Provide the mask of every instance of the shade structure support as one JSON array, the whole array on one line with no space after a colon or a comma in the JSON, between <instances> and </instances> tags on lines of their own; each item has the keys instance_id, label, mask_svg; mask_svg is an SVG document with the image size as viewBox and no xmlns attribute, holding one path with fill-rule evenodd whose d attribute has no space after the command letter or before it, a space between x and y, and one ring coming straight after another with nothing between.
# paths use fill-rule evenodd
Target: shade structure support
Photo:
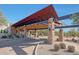
<instances>
[{"instance_id":1,"label":"shade structure support","mask_svg":"<svg viewBox=\"0 0 79 59\"><path fill-rule=\"evenodd\" d=\"M64 34L63 29L59 29L59 41L63 42L64 38Z\"/></svg>"},{"instance_id":2,"label":"shade structure support","mask_svg":"<svg viewBox=\"0 0 79 59\"><path fill-rule=\"evenodd\" d=\"M54 26L54 20L53 22L54 18L49 18L48 21L48 43L50 44L54 44L55 37Z\"/></svg>"},{"instance_id":3,"label":"shade structure support","mask_svg":"<svg viewBox=\"0 0 79 59\"><path fill-rule=\"evenodd\" d=\"M35 37L37 40L38 36L38 30L35 30Z\"/></svg>"}]
</instances>

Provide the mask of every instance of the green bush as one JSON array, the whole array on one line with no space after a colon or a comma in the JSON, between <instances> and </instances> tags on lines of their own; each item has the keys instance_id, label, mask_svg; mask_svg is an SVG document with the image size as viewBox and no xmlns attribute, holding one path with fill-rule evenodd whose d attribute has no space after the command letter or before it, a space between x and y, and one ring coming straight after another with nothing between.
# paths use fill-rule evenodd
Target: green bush
<instances>
[{"instance_id":1,"label":"green bush","mask_svg":"<svg viewBox=\"0 0 79 59\"><path fill-rule=\"evenodd\" d=\"M58 37L56 41L59 41L59 39Z\"/></svg>"},{"instance_id":2,"label":"green bush","mask_svg":"<svg viewBox=\"0 0 79 59\"><path fill-rule=\"evenodd\" d=\"M77 40L73 38L72 40L73 42L77 42Z\"/></svg>"},{"instance_id":3,"label":"green bush","mask_svg":"<svg viewBox=\"0 0 79 59\"><path fill-rule=\"evenodd\" d=\"M7 36L5 35L0 38L4 39L8 37Z\"/></svg>"}]
</instances>

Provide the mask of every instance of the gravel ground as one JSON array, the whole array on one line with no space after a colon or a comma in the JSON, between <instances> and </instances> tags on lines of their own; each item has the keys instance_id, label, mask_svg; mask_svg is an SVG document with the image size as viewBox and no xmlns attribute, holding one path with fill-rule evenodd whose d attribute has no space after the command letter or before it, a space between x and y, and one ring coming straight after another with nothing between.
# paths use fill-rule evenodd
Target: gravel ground
<instances>
[{"instance_id":1,"label":"gravel ground","mask_svg":"<svg viewBox=\"0 0 79 59\"><path fill-rule=\"evenodd\" d=\"M74 53L68 52L66 47L66 49L61 49L58 51L54 51L53 48L54 50L53 45L39 45L37 53L39 55L79 55L79 44L78 43L70 42L63 42L67 45L66 46L70 45L75 46L76 50ZM59 43L61 42L57 42L55 43Z\"/></svg>"},{"instance_id":2,"label":"gravel ground","mask_svg":"<svg viewBox=\"0 0 79 59\"><path fill-rule=\"evenodd\" d=\"M1 39L0 42L0 55L33 55L34 49L37 43L38 45L39 42L43 42L43 40L37 40L28 38L26 39ZM61 49L58 51L57 52L53 51L53 45L47 44L39 44L37 48L36 54L39 55L79 55L79 43L72 42L68 41L63 42L68 46L68 45L72 45L76 47L76 51L73 53L67 52L67 48L65 49ZM61 42L57 42L55 43L59 43Z\"/></svg>"}]
</instances>

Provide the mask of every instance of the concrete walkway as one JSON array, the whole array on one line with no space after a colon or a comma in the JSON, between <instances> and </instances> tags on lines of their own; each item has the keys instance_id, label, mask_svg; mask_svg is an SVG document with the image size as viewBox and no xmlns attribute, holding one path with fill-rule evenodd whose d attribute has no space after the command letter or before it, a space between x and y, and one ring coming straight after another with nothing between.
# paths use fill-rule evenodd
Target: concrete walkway
<instances>
[{"instance_id":1,"label":"concrete walkway","mask_svg":"<svg viewBox=\"0 0 79 59\"><path fill-rule=\"evenodd\" d=\"M1 39L0 42L0 55L31 55L35 52L33 52L35 47L36 47L36 43L37 45L40 41L41 42L43 41L32 39L28 39L30 38L26 39Z\"/></svg>"}]
</instances>

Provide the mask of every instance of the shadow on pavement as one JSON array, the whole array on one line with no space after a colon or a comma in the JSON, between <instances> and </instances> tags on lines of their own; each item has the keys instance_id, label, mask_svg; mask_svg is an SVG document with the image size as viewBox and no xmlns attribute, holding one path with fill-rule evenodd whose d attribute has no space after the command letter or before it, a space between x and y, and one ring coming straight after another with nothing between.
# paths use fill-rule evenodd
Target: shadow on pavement
<instances>
[{"instance_id":1,"label":"shadow on pavement","mask_svg":"<svg viewBox=\"0 0 79 59\"><path fill-rule=\"evenodd\" d=\"M35 47L33 51L33 55L36 53L34 51L36 47L37 44L39 43L44 44L44 40L40 40L29 38L25 39L15 39L11 40L13 39L9 40L1 40L0 43L0 48L8 47L12 47L14 51L15 51L17 55L27 55L28 53L23 50L22 47L26 47L26 48L31 46L35 46Z\"/></svg>"}]
</instances>

